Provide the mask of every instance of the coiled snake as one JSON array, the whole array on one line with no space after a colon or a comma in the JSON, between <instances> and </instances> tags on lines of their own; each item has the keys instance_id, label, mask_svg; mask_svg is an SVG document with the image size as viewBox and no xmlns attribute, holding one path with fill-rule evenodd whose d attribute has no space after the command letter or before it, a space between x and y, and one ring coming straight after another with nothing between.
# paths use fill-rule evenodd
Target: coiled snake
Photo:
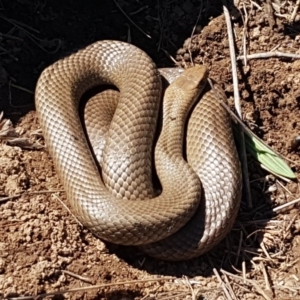
<instances>
[{"instance_id":1,"label":"coiled snake","mask_svg":"<svg viewBox=\"0 0 300 300\"><path fill-rule=\"evenodd\" d=\"M152 256L167 260L184 260L203 254L223 239L232 226L238 211L241 195L241 172L231 130L230 118L218 100L215 92L206 87L200 101L194 108L189 118L189 111L205 86L207 73L205 68L199 66L184 71L165 91L162 109L162 129L155 148L154 159L156 171L163 191L156 196L152 183L153 147L155 139L162 87L159 71L149 57L141 50L124 42L114 41L99 41L66 58L60 60L43 71L37 83L35 98L37 111L47 145L65 189L72 211L81 223L102 239L114 243L126 245L139 245L143 251ZM93 133L93 127L100 128L105 136L105 142L100 143L101 173L89 146L78 112L80 99L87 90L102 84L116 86L120 93L118 103L114 100L102 100L99 106L90 108L90 114L103 110L104 114L101 119L111 121L110 126L102 130L101 126L93 124L93 117L89 116L85 121L88 132ZM185 148L182 144L187 117L186 152L188 165L182 156ZM218 87L218 94L224 94Z\"/></svg>"}]
</instances>

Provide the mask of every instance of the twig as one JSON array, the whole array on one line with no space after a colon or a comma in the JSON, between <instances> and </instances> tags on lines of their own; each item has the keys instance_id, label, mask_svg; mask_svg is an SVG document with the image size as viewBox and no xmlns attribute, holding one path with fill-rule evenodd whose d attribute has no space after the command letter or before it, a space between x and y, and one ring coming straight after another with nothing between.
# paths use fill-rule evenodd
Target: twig
<instances>
[{"instance_id":1,"label":"twig","mask_svg":"<svg viewBox=\"0 0 300 300\"><path fill-rule=\"evenodd\" d=\"M18 58L17 58L11 54L11 51L9 51L4 48L0 46L0 50L2 51L16 61L18 61Z\"/></svg>"},{"instance_id":2,"label":"twig","mask_svg":"<svg viewBox=\"0 0 300 300\"><path fill-rule=\"evenodd\" d=\"M114 0L114 2L119 9L122 13L128 20L132 25L133 25L142 33L148 38L151 39L151 36L145 32L135 23L133 21L126 13L118 3L116 0Z\"/></svg>"},{"instance_id":3,"label":"twig","mask_svg":"<svg viewBox=\"0 0 300 300\"><path fill-rule=\"evenodd\" d=\"M240 98L238 86L237 70L236 59L235 48L230 16L227 6L227 0L222 0L224 13L227 27L228 36L230 52L232 71L233 82L234 96L235 108L240 119L242 120L242 115L241 111ZM240 148L243 179L247 204L250 209L253 207L252 202L251 195L247 161L246 148L244 136L244 132L240 130L240 141L241 139Z\"/></svg>"},{"instance_id":4,"label":"twig","mask_svg":"<svg viewBox=\"0 0 300 300\"><path fill-rule=\"evenodd\" d=\"M178 292L173 293L167 292L168 295L167 296L156 293L156 298L154 299L167 300L173 300L174 298L178 299L182 299L186 298L187 294L186 292ZM152 298L153 297L149 298L152 299ZM159 294L159 299L158 297Z\"/></svg>"},{"instance_id":5,"label":"twig","mask_svg":"<svg viewBox=\"0 0 300 300\"><path fill-rule=\"evenodd\" d=\"M285 229L285 233L284 238L285 239L288 234L288 232L290 228L293 224L298 216L296 213L290 221L288 225Z\"/></svg>"},{"instance_id":6,"label":"twig","mask_svg":"<svg viewBox=\"0 0 300 300\"><path fill-rule=\"evenodd\" d=\"M240 235L238 248L235 261L234 265L237 266L240 255L241 249L243 238L243 231L240 231Z\"/></svg>"},{"instance_id":7,"label":"twig","mask_svg":"<svg viewBox=\"0 0 300 300\"><path fill-rule=\"evenodd\" d=\"M74 278L78 279L84 282L92 284L93 283L92 280L86 277L81 276L70 271L66 270L62 270L62 273L73 277Z\"/></svg>"},{"instance_id":8,"label":"twig","mask_svg":"<svg viewBox=\"0 0 300 300\"><path fill-rule=\"evenodd\" d=\"M268 259L272 259L271 258L267 250L263 241L263 238L261 238L260 246L264 253Z\"/></svg>"},{"instance_id":9,"label":"twig","mask_svg":"<svg viewBox=\"0 0 300 300\"><path fill-rule=\"evenodd\" d=\"M250 1L252 5L254 5L258 10L262 11L262 7L259 5L254 1Z\"/></svg>"},{"instance_id":10,"label":"twig","mask_svg":"<svg viewBox=\"0 0 300 300\"><path fill-rule=\"evenodd\" d=\"M1 14L0 13L0 18L1 18L10 23L18 28L27 32L24 28L26 28L38 34L41 32L32 27L26 24L19 21L18 21L5 17L5 15Z\"/></svg>"},{"instance_id":11,"label":"twig","mask_svg":"<svg viewBox=\"0 0 300 300\"><path fill-rule=\"evenodd\" d=\"M141 259L137 260L137 261L141 269L143 267L146 260L146 257L144 257L140 260Z\"/></svg>"},{"instance_id":12,"label":"twig","mask_svg":"<svg viewBox=\"0 0 300 300\"><path fill-rule=\"evenodd\" d=\"M0 198L0 203L6 201L10 200L23 196L37 194L49 193L66 192L63 190L41 190L43 191L26 192L19 194L11 196Z\"/></svg>"},{"instance_id":13,"label":"twig","mask_svg":"<svg viewBox=\"0 0 300 300\"><path fill-rule=\"evenodd\" d=\"M265 300L271 300L271 299L257 283L253 280L248 279L244 279L237 275L231 274L231 273L226 271L222 269L221 268L221 272L224 274L226 274L231 277L241 281L245 281L247 283L251 285L255 288L257 292L265 298Z\"/></svg>"},{"instance_id":14,"label":"twig","mask_svg":"<svg viewBox=\"0 0 300 300\"><path fill-rule=\"evenodd\" d=\"M160 4L160 0L157 0L157 17L159 25L160 32L158 44L157 51L159 51L161 47L163 35L163 30L162 19L160 14L161 8Z\"/></svg>"},{"instance_id":15,"label":"twig","mask_svg":"<svg viewBox=\"0 0 300 300\"><path fill-rule=\"evenodd\" d=\"M46 41L48 42L46 43L51 45L55 42L57 42L57 46L56 47L53 51L48 51L43 45L42 47L42 43L45 43L45 41L38 38L25 29L26 28L34 32L39 33L39 31L25 24L12 19L7 18L2 14L0 14L0 18L8 22L16 27L26 33L27 37L41 49L45 52L51 54L53 54L57 52L61 46L62 42L58 39L54 39L50 41Z\"/></svg>"},{"instance_id":16,"label":"twig","mask_svg":"<svg viewBox=\"0 0 300 300\"><path fill-rule=\"evenodd\" d=\"M228 38L230 51L231 65L232 70L233 82L234 96L235 108L239 117L242 119L239 90L238 88L237 69L236 60L235 49L233 33L231 23L230 15L227 6L228 5L226 0L222 0L223 5L223 9L225 17L227 28Z\"/></svg>"},{"instance_id":17,"label":"twig","mask_svg":"<svg viewBox=\"0 0 300 300\"><path fill-rule=\"evenodd\" d=\"M11 107L16 108L22 108L31 106L31 104L23 105L14 105L12 102L12 97L11 88L13 85L11 82L11 80L8 84L9 99L9 103Z\"/></svg>"},{"instance_id":18,"label":"twig","mask_svg":"<svg viewBox=\"0 0 300 300\"><path fill-rule=\"evenodd\" d=\"M34 92L32 92L32 91L17 85L13 84L14 83L9 83L9 85L17 89L21 90L30 94L34 94Z\"/></svg>"},{"instance_id":19,"label":"twig","mask_svg":"<svg viewBox=\"0 0 300 300\"><path fill-rule=\"evenodd\" d=\"M252 285L254 286L258 293L259 293L267 300L272 300L259 285L253 280L251 280Z\"/></svg>"},{"instance_id":20,"label":"twig","mask_svg":"<svg viewBox=\"0 0 300 300\"><path fill-rule=\"evenodd\" d=\"M11 196L0 198L0 203L3 202L10 200L15 199L21 196L21 194L17 195Z\"/></svg>"},{"instance_id":21,"label":"twig","mask_svg":"<svg viewBox=\"0 0 300 300\"><path fill-rule=\"evenodd\" d=\"M269 173L270 173L282 180L288 183L291 181L291 180L287 178L276 173L270 169L265 166L266 165L260 164L259 165L260 167L265 170ZM272 150L274 153L278 155L278 153L274 150ZM283 155L280 155L278 156L284 159L285 158L281 156Z\"/></svg>"},{"instance_id":22,"label":"twig","mask_svg":"<svg viewBox=\"0 0 300 300\"><path fill-rule=\"evenodd\" d=\"M133 12L130 13L130 15L134 15L137 14L146 9L148 9L148 7L150 6L146 5L142 7Z\"/></svg>"},{"instance_id":23,"label":"twig","mask_svg":"<svg viewBox=\"0 0 300 300\"><path fill-rule=\"evenodd\" d=\"M131 284L145 283L149 282L158 281L175 280L174 279L173 277L164 277L166 278L145 279L132 281L128 281L112 283L102 284L90 286L74 288L66 290L59 291L46 293L38 295L27 296L19 297L9 297L5 299L10 300L35 300L38 298L43 298L49 296L64 295L62 294L70 293L86 291L89 291L95 289L103 289L108 287L124 285Z\"/></svg>"},{"instance_id":24,"label":"twig","mask_svg":"<svg viewBox=\"0 0 300 300\"><path fill-rule=\"evenodd\" d=\"M131 34L131 32L130 25L126 23L125 25L126 25L128 29L127 30L127 43L132 43Z\"/></svg>"},{"instance_id":25,"label":"twig","mask_svg":"<svg viewBox=\"0 0 300 300\"><path fill-rule=\"evenodd\" d=\"M194 65L194 64L190 48L191 48L192 37L193 37L195 31L201 15L202 13L203 5L203 1L201 1L200 9L197 17L196 22L193 28L192 32L190 36L190 42L189 40L188 50L190 57L191 64Z\"/></svg>"},{"instance_id":26,"label":"twig","mask_svg":"<svg viewBox=\"0 0 300 300\"><path fill-rule=\"evenodd\" d=\"M247 38L246 40L247 34L248 17L248 15L247 10L245 5L243 2L243 8L245 16L243 31L243 35L242 39L243 43L244 62L244 65L246 68L247 64L247 60L246 56L247 50L247 42L246 44Z\"/></svg>"},{"instance_id":27,"label":"twig","mask_svg":"<svg viewBox=\"0 0 300 300\"><path fill-rule=\"evenodd\" d=\"M183 283L187 285L191 292L192 298L192 300L196 300L196 294L189 280L185 275L183 278Z\"/></svg>"},{"instance_id":28,"label":"twig","mask_svg":"<svg viewBox=\"0 0 300 300\"><path fill-rule=\"evenodd\" d=\"M7 38L7 39L16 40L21 42L25 41L21 38L17 37L7 34L3 33L0 32L0 37Z\"/></svg>"},{"instance_id":29,"label":"twig","mask_svg":"<svg viewBox=\"0 0 300 300\"><path fill-rule=\"evenodd\" d=\"M268 212L277 212L287 207L295 204L299 202L300 202L300 198L293 200L289 202L274 208L270 211Z\"/></svg>"},{"instance_id":30,"label":"twig","mask_svg":"<svg viewBox=\"0 0 300 300\"><path fill-rule=\"evenodd\" d=\"M242 266L242 271L244 283L246 283L246 278L247 280L246 275L246 263L244 258L243 257Z\"/></svg>"},{"instance_id":31,"label":"twig","mask_svg":"<svg viewBox=\"0 0 300 300\"><path fill-rule=\"evenodd\" d=\"M227 285L228 289L232 296L234 300L238 300L234 292L230 283L227 275L225 274L223 274Z\"/></svg>"},{"instance_id":32,"label":"twig","mask_svg":"<svg viewBox=\"0 0 300 300\"><path fill-rule=\"evenodd\" d=\"M61 199L55 194L53 194L52 197L56 198L57 202L58 200L62 206L67 210L70 215L72 215L76 222L82 227L84 227L83 225L78 219L71 211Z\"/></svg>"},{"instance_id":33,"label":"twig","mask_svg":"<svg viewBox=\"0 0 300 300\"><path fill-rule=\"evenodd\" d=\"M291 286L279 285L273 285L272 287L275 289L280 289L278 290L282 289L280 290L286 289L295 293L300 290L300 287L296 286L290 287Z\"/></svg>"},{"instance_id":34,"label":"twig","mask_svg":"<svg viewBox=\"0 0 300 300\"><path fill-rule=\"evenodd\" d=\"M276 180L276 182L279 186L280 184L280 187L286 191L289 195L293 195L292 194L279 180Z\"/></svg>"},{"instance_id":35,"label":"twig","mask_svg":"<svg viewBox=\"0 0 300 300\"><path fill-rule=\"evenodd\" d=\"M232 300L232 298L229 293L225 284L221 278L219 274L215 268L213 268L213 271L218 280L221 285L222 288L225 295L228 300Z\"/></svg>"},{"instance_id":36,"label":"twig","mask_svg":"<svg viewBox=\"0 0 300 300\"><path fill-rule=\"evenodd\" d=\"M271 292L272 294L272 291L269 281L267 272L265 267L263 263L264 262L260 262L260 266L264 276L266 288L266 290Z\"/></svg>"},{"instance_id":37,"label":"twig","mask_svg":"<svg viewBox=\"0 0 300 300\"><path fill-rule=\"evenodd\" d=\"M180 67L180 66L179 62L176 61L169 53L169 52L162 48L161 49L169 59L173 61L173 62L176 66Z\"/></svg>"},{"instance_id":38,"label":"twig","mask_svg":"<svg viewBox=\"0 0 300 300\"><path fill-rule=\"evenodd\" d=\"M261 58L261 59L265 58L280 57L292 58L296 59L300 59L300 54L286 53L278 51L271 51L269 52L258 53L247 55L246 56L247 60L252 59L257 59ZM240 56L239 56L235 59L239 60L243 60L244 59L244 55Z\"/></svg>"}]
</instances>

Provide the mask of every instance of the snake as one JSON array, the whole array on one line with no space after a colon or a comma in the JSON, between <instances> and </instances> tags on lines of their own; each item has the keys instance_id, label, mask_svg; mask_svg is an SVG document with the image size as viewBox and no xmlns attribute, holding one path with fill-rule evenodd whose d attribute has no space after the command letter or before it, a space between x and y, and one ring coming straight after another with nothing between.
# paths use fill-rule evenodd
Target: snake
<instances>
[{"instance_id":1,"label":"snake","mask_svg":"<svg viewBox=\"0 0 300 300\"><path fill-rule=\"evenodd\" d=\"M202 255L218 244L227 234L234 224L240 205L242 186L241 168L232 132L230 116L220 103L227 97L217 84L213 90L207 85L208 71L204 66L196 66L185 70L171 79L172 83L164 90L163 75L168 79L173 72L160 70L145 52L129 43L111 40L102 40L94 43L48 66L40 75L35 92L35 104L46 144L64 188L72 212L79 221L96 236L107 242L128 246L137 246L147 254L158 259L174 261L186 260ZM107 100L110 96L102 98L89 108L89 115L83 122L80 108L83 96L97 87L114 87L117 100ZM99 130L104 137L99 144L99 152L93 150L94 140L87 135ZM157 190L153 181L156 175L161 189ZM109 124L102 128L101 120ZM99 110L101 119L95 120Z\"/></svg>"}]
</instances>

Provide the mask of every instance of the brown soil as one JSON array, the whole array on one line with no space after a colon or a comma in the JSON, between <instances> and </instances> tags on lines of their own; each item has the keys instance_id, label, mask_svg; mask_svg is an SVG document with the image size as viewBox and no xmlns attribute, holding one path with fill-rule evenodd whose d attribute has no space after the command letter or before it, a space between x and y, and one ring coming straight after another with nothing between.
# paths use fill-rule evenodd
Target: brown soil
<instances>
[{"instance_id":1,"label":"brown soil","mask_svg":"<svg viewBox=\"0 0 300 300\"><path fill-rule=\"evenodd\" d=\"M34 295L56 291L102 284L113 285L86 291L71 292L52 298L93 299L229 299L224 292L224 286L237 299L298 299L300 287L300 221L298 204L274 212L272 209L300 197L299 183L292 181L288 183L263 171L253 159L249 157L249 174L253 207L243 201L237 221L232 231L225 240L210 253L190 261L178 263L167 263L146 257L135 248L118 247L105 244L79 225L63 204L67 202L50 157L46 149L42 148L42 136L34 108L33 93L37 78L43 69L58 59L97 40L106 39L127 40L129 34L132 43L146 51L160 67L173 65L166 52L170 54L183 66L190 65L190 61L207 65L210 70L210 76L223 86L231 103L233 98L232 78L227 30L220 1L129 1L117 1L123 9L141 29L151 36L150 40L127 20L113 1L52 1L2 0L0 4L0 101L0 112L4 111L6 118L13 120L16 129L25 140L20 146L11 146L3 142L0 146L0 298ZM300 61L289 58L250 59L247 66L238 60L238 75L243 115L249 126L264 140L277 151L292 161L290 165L299 180L300 172L299 148L292 147L292 140L300 134ZM285 2L273 0L275 4L279 2L283 4L276 17L262 1L257 1L261 9L247 1L237 1L231 12L234 17L234 28L238 55L243 54L243 39L245 35L248 54L275 50L288 53L299 53L299 24L288 21L296 1ZM125 285L115 284L125 281L136 281ZM198 24L194 33L190 38L194 24ZM217 277L217 273L221 275L223 286ZM223 270L235 275L224 275ZM243 21L248 17L247 26Z\"/></svg>"}]
</instances>

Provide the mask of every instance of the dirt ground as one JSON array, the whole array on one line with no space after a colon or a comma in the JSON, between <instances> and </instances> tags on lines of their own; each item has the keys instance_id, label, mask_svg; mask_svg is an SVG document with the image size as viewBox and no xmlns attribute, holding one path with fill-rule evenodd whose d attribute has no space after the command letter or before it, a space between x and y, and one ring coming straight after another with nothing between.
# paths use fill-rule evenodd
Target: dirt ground
<instances>
[{"instance_id":1,"label":"dirt ground","mask_svg":"<svg viewBox=\"0 0 300 300\"><path fill-rule=\"evenodd\" d=\"M22 139L15 140L15 146L4 141L0 145L0 299L32 299L24 297L69 290L70 292L49 296L54 299L231 299L297 299L300 295L300 227L299 204L283 205L300 197L298 181L287 182L264 171L253 158L249 157L248 163L252 202L252 206L243 199L238 217L233 229L224 241L206 255L186 262L170 263L149 258L135 248L118 247L103 243L78 224L64 204L68 203L44 143L34 108L34 88L39 75L44 68L59 59L97 40L115 39L128 41L146 51L160 67L175 65L168 55L175 58L181 66L188 66L191 62L208 65L210 76L224 88L231 104L233 103L233 90L228 35L221 1L137 1L82 1L0 0L0 109L6 119L10 119ZM300 60L284 57L247 59L247 67L243 60L238 60L238 76L243 116L250 128L270 146L287 158L298 179L300 178L300 149L292 142L300 133ZM277 51L300 55L300 37L299 12L291 19L297 1L236 1L230 4L238 55ZM130 16L136 27L125 17Z\"/></svg>"}]
</instances>

